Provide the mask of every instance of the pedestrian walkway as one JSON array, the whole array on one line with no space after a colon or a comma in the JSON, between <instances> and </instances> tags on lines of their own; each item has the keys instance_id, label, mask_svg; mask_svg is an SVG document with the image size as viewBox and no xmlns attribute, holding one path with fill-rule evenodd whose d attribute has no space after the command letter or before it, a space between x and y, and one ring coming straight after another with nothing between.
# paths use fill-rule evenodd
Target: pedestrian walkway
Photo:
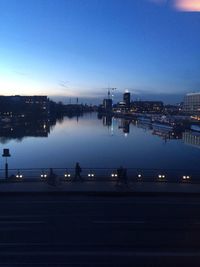
<instances>
[{"instance_id":1,"label":"pedestrian walkway","mask_svg":"<svg viewBox=\"0 0 200 267\"><path fill-rule=\"evenodd\" d=\"M117 184L113 181L105 182L91 181L93 182L87 181L83 182L79 181L75 182L62 182L57 185L50 185L45 182L41 182L37 181L38 182L22 182L4 183L0 183L0 193L12 193L10 192L17 193L26 193L30 192L34 193L43 193L41 192L48 193L54 192L79 193L129 193L127 194L134 193L186 193L184 194L191 193L200 194L200 184L179 183L151 182L133 182L128 185L124 184Z\"/></svg>"}]
</instances>

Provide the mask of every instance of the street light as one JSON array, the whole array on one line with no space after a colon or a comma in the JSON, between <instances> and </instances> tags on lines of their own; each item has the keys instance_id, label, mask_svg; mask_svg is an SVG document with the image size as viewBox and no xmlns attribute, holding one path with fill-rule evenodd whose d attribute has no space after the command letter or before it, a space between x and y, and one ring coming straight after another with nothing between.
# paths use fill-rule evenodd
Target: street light
<instances>
[{"instance_id":1,"label":"street light","mask_svg":"<svg viewBox=\"0 0 200 267\"><path fill-rule=\"evenodd\" d=\"M3 149L3 152L2 157L5 157L5 177L7 180L8 176L8 168L7 157L10 157L11 156L9 152L9 149L5 148L7 149Z\"/></svg>"}]
</instances>

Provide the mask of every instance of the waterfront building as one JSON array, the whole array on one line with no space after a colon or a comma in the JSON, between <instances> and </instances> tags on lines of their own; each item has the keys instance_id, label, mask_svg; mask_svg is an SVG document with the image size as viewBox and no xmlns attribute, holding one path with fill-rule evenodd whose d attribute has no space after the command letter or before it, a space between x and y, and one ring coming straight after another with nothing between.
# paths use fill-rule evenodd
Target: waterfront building
<instances>
[{"instance_id":1,"label":"waterfront building","mask_svg":"<svg viewBox=\"0 0 200 267\"><path fill-rule=\"evenodd\" d=\"M175 115L179 114L182 110L182 106L181 104L177 105L173 105L169 104L167 105L165 105L164 108L164 113L167 114L171 115Z\"/></svg>"},{"instance_id":2,"label":"waterfront building","mask_svg":"<svg viewBox=\"0 0 200 267\"><path fill-rule=\"evenodd\" d=\"M22 96L17 95L13 96L0 96L0 115L7 116L13 116L17 115L24 116L32 114L37 115L48 115L49 109L49 99L45 96Z\"/></svg>"},{"instance_id":3,"label":"waterfront building","mask_svg":"<svg viewBox=\"0 0 200 267\"><path fill-rule=\"evenodd\" d=\"M111 99L107 98L109 99L104 99L103 102L103 107L106 112L112 112L112 99Z\"/></svg>"},{"instance_id":4,"label":"waterfront building","mask_svg":"<svg viewBox=\"0 0 200 267\"><path fill-rule=\"evenodd\" d=\"M162 113L164 108L163 102L161 101L135 101L131 103L131 110L135 112L144 113Z\"/></svg>"},{"instance_id":5,"label":"waterfront building","mask_svg":"<svg viewBox=\"0 0 200 267\"><path fill-rule=\"evenodd\" d=\"M130 109L131 97L130 92L125 92L123 95L123 102L125 103L125 107L128 109Z\"/></svg>"},{"instance_id":6,"label":"waterfront building","mask_svg":"<svg viewBox=\"0 0 200 267\"><path fill-rule=\"evenodd\" d=\"M189 114L194 115L200 114L200 92L196 93L190 93L186 94L186 96L184 98L183 110L184 112Z\"/></svg>"}]
</instances>

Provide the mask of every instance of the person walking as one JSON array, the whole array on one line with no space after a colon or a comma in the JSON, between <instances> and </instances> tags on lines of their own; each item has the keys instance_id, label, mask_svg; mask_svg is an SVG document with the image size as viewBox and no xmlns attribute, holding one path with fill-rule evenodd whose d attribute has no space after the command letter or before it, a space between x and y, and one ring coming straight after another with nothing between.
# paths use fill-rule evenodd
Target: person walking
<instances>
[{"instance_id":1,"label":"person walking","mask_svg":"<svg viewBox=\"0 0 200 267\"><path fill-rule=\"evenodd\" d=\"M75 181L78 177L83 183L83 179L81 175L82 170L78 161L75 166L75 174L74 179Z\"/></svg>"},{"instance_id":2,"label":"person walking","mask_svg":"<svg viewBox=\"0 0 200 267\"><path fill-rule=\"evenodd\" d=\"M53 185L56 186L57 182L56 178L57 180L57 176L54 172L52 168L50 168L49 175L48 174L48 179L47 180L49 185Z\"/></svg>"},{"instance_id":3,"label":"person walking","mask_svg":"<svg viewBox=\"0 0 200 267\"><path fill-rule=\"evenodd\" d=\"M122 181L123 172L123 168L121 165L117 170L117 185L119 185Z\"/></svg>"}]
</instances>

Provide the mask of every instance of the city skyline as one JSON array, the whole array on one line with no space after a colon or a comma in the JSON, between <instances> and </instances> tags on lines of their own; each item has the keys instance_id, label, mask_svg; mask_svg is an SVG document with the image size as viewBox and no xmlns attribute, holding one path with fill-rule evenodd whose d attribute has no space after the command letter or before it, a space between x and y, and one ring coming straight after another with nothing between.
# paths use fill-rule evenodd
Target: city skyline
<instances>
[{"instance_id":1,"label":"city skyline","mask_svg":"<svg viewBox=\"0 0 200 267\"><path fill-rule=\"evenodd\" d=\"M137 0L133 1L129 0L123 1L87 0L33 1L0 0L0 88L1 94L9 95L22 94L20 95L43 94L52 97L78 97L95 99L105 97L107 87L117 87L118 95L127 88L136 98L165 99L164 102L182 101L182 96L187 92L200 91L200 57L199 53L200 41L199 31L200 17L200 0L175 0Z\"/></svg>"}]
</instances>

